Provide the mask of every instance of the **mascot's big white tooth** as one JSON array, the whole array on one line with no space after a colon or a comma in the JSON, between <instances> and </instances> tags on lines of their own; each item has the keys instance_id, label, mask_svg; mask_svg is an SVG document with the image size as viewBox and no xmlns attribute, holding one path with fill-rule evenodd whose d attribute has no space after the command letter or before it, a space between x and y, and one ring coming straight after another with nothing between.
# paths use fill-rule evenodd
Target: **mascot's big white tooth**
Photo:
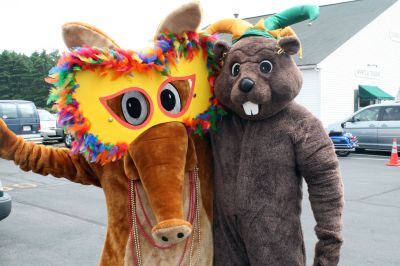
<instances>
[{"instance_id":1,"label":"mascot's big white tooth","mask_svg":"<svg viewBox=\"0 0 400 266\"><path fill-rule=\"evenodd\" d=\"M251 102L249 101L246 102L242 105L244 110L247 116L248 115L257 115L259 111L259 105Z\"/></svg>"},{"instance_id":2,"label":"mascot's big white tooth","mask_svg":"<svg viewBox=\"0 0 400 266\"><path fill-rule=\"evenodd\" d=\"M192 79L188 79L189 88L192 88Z\"/></svg>"}]
</instances>

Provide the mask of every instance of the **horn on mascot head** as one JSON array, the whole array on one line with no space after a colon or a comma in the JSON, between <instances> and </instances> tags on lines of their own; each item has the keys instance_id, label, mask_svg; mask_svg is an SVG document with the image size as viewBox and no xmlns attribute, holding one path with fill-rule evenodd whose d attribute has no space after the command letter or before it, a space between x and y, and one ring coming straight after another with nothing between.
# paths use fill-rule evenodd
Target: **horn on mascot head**
<instances>
[{"instance_id":1,"label":"horn on mascot head","mask_svg":"<svg viewBox=\"0 0 400 266\"><path fill-rule=\"evenodd\" d=\"M303 21L309 19L311 22L318 18L319 14L319 7L314 5L305 5L293 7L279 13L273 15L267 18L264 23L265 29L270 31L272 30L281 29L286 27Z\"/></svg>"},{"instance_id":2,"label":"horn on mascot head","mask_svg":"<svg viewBox=\"0 0 400 266\"><path fill-rule=\"evenodd\" d=\"M293 29L289 26L305 20L313 21L319 17L319 7L315 5L303 5L290 8L286 10L268 17L266 20L262 19L257 22L254 26L248 22L240 19L224 19L210 25L205 31L211 34L222 33L232 33L232 42L234 43L242 38L250 36L262 36L268 38L272 38L276 39L291 36L297 37L297 36ZM301 48L299 51L299 58L302 54Z\"/></svg>"},{"instance_id":3,"label":"horn on mascot head","mask_svg":"<svg viewBox=\"0 0 400 266\"><path fill-rule=\"evenodd\" d=\"M233 18L229 18L231 19L223 19L210 25L205 31L208 33L212 34L221 33L229 33L233 35L232 38L235 39L239 38L249 29L253 27L253 25L245 20Z\"/></svg>"}]
</instances>

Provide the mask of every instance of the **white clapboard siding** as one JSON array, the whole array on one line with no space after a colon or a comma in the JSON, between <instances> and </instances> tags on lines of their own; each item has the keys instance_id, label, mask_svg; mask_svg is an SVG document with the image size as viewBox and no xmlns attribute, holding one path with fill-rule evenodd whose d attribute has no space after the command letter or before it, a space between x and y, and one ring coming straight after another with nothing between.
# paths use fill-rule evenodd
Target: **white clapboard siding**
<instances>
[{"instance_id":1,"label":"white clapboard siding","mask_svg":"<svg viewBox=\"0 0 400 266\"><path fill-rule=\"evenodd\" d=\"M296 102L304 106L316 116L320 118L321 101L320 88L320 72L313 68L308 69L303 69L301 70L303 77L303 85L301 90L299 94L295 99Z\"/></svg>"}]
</instances>

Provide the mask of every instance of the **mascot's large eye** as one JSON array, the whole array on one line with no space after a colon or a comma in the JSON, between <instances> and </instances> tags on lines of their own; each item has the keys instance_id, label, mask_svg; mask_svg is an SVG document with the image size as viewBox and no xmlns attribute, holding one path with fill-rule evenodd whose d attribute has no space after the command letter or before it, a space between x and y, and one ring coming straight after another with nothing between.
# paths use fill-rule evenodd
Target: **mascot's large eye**
<instances>
[{"instance_id":1,"label":"mascot's large eye","mask_svg":"<svg viewBox=\"0 0 400 266\"><path fill-rule=\"evenodd\" d=\"M177 89L170 83L167 83L162 89L161 93L160 94L160 98L162 107L169 113L174 114L178 114L181 110L181 101L180 96Z\"/></svg>"},{"instance_id":2,"label":"mascot's large eye","mask_svg":"<svg viewBox=\"0 0 400 266\"><path fill-rule=\"evenodd\" d=\"M236 64L233 64L231 71L232 76L238 76L238 75L240 71L240 64L238 63L234 63Z\"/></svg>"},{"instance_id":3,"label":"mascot's large eye","mask_svg":"<svg viewBox=\"0 0 400 266\"><path fill-rule=\"evenodd\" d=\"M131 91L124 94L122 98L121 105L124 117L128 123L136 126L141 125L145 121L149 114L149 104L145 96L141 92L137 91Z\"/></svg>"},{"instance_id":4,"label":"mascot's large eye","mask_svg":"<svg viewBox=\"0 0 400 266\"><path fill-rule=\"evenodd\" d=\"M272 63L271 62L267 60L263 60L260 64L260 71L264 73L270 73L272 71L273 67Z\"/></svg>"}]
</instances>

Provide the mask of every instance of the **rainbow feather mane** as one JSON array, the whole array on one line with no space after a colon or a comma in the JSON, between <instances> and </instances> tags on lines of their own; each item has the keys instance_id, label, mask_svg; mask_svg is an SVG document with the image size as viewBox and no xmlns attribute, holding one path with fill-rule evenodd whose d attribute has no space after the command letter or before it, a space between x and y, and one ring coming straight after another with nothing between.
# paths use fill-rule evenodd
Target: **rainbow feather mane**
<instances>
[{"instance_id":1,"label":"rainbow feather mane","mask_svg":"<svg viewBox=\"0 0 400 266\"><path fill-rule=\"evenodd\" d=\"M63 53L56 66L49 71L49 77L45 80L54 87L51 91L47 103L54 103L53 108L58 111L59 123L76 136L77 141L73 143L72 152L83 154L88 161L103 164L121 159L127 152L129 146L125 143L104 143L96 136L90 133L90 122L83 115L79 108L79 104L74 98L74 93L79 87L75 80L75 74L80 71L91 70L98 70L101 76L107 75L108 71L112 69L114 74L112 78L116 79L133 71L144 72L155 70L166 76L170 76L170 67L175 67L179 59L183 57L190 61L202 51L207 63L208 79L211 89L210 105L206 111L193 118L185 117L184 122L189 132L194 131L195 134L202 135L210 129L216 130L216 121L225 113L214 95L213 87L216 74L219 67L212 50L217 39L216 36L203 33L188 32L181 35L166 33L159 35L154 47L143 52L138 52L131 50L101 48L95 47L78 47L69 52Z\"/></svg>"}]
</instances>

